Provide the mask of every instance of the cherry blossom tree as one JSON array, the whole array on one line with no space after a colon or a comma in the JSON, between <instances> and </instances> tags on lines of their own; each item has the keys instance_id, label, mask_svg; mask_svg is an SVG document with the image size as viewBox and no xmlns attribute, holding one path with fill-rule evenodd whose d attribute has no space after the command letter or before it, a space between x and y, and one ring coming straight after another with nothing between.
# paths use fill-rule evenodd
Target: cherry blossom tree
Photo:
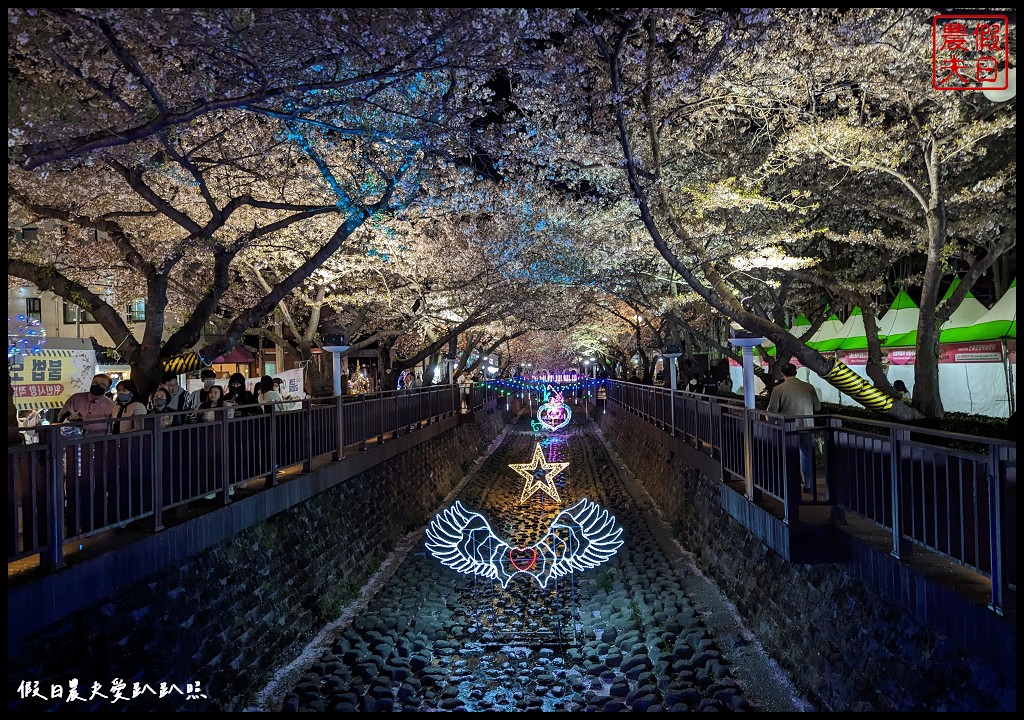
<instances>
[{"instance_id":1,"label":"cherry blossom tree","mask_svg":"<svg viewBox=\"0 0 1024 720\"><path fill-rule=\"evenodd\" d=\"M946 204L972 189L993 188L1012 196L1012 159L994 174L983 171L988 139L1012 135L1013 108L993 113L979 108L961 92L936 95L930 88L930 14L923 10L830 11L640 9L617 11L576 11L574 29L545 48L546 71L523 77L524 92L516 97L526 118L549 140L549 172L567 185L584 183L617 196L624 181L634 208L624 220L639 219L662 259L715 311L774 342L778 348L824 378L837 369L833 360L815 351L767 314L756 310L757 294L740 295L729 278L737 270L766 283L778 283L781 275L803 285L808 272L818 273L821 260L808 251L817 243L885 246L901 240L926 258L922 274L920 346L915 408L889 402L887 413L904 420L943 413L937 390L937 330L974 282L1013 244L1007 225L992 221L971 237L950 238ZM805 180L814 163L843 169L868 189L876 226L835 228L807 224L808 213L822 202L838 207L846 186L802 183L781 194L780 175L800 169ZM939 283L951 257L969 258L960 289L945 303L939 303ZM829 53L810 53L825 31L832 39ZM918 233L894 233L900 217L918 228ZM544 107L538 98L547 94L565 98L558 106ZM892 388L875 374L882 397ZM857 388L863 397L879 397L869 389ZM554 142L554 138L577 137L572 144ZM954 158L960 163L955 174L947 166ZM901 192L899 213L890 209Z\"/></svg>"},{"instance_id":2,"label":"cherry blossom tree","mask_svg":"<svg viewBox=\"0 0 1024 720\"><path fill-rule=\"evenodd\" d=\"M204 362L226 351L337 252L367 220L409 208L426 185L438 196L474 177L473 123L488 111L492 93L486 86L495 67L511 61L518 46L521 10L418 9L379 11L372 9L198 9L13 9L9 11L9 205L13 223L40 222L39 241L11 243L9 272L90 311L110 335L144 391L154 387L164 361L194 350ZM243 277L246 253L266 242L291 253L269 290L252 283L252 302L231 317L217 316L220 333L215 341L197 345L233 283ZM148 307L143 337L135 337L116 309L123 300L142 296ZM114 301L93 290L97 283L114 289Z\"/></svg>"}]
</instances>

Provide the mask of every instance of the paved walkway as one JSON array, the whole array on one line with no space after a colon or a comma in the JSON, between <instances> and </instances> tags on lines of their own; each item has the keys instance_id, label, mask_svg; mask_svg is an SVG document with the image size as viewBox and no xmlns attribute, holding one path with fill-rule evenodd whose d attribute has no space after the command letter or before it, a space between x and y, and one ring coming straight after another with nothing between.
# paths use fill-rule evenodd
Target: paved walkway
<instances>
[{"instance_id":1,"label":"paved walkway","mask_svg":"<svg viewBox=\"0 0 1024 720\"><path fill-rule=\"evenodd\" d=\"M623 544L607 563L542 587L525 573L514 576L507 586L447 569L425 550L423 529L408 536L364 589L363 594L293 662L281 669L251 708L272 711L418 711L441 710L498 711L809 711L737 617L731 606L694 567L629 471L605 444L595 424L583 419L554 434L534 433L525 419L504 432L438 511L458 500L467 510L484 515L493 531L512 545L524 548L537 542L557 514L585 497L611 512L622 529ZM562 502L558 504L541 491L519 504L524 481L508 464L529 462L539 441L549 462L570 462L553 482Z\"/></svg>"}]
</instances>

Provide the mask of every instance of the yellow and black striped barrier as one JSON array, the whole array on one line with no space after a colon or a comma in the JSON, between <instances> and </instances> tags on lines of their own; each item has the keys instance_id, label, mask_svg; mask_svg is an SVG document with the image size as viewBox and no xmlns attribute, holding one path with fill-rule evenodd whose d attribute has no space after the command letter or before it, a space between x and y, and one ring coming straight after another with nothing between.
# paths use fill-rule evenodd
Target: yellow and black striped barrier
<instances>
[{"instance_id":1,"label":"yellow and black striped barrier","mask_svg":"<svg viewBox=\"0 0 1024 720\"><path fill-rule=\"evenodd\" d=\"M869 409L880 411L887 411L892 407L894 399L876 388L872 384L858 375L842 362L836 360L832 370L823 378L828 382L842 392Z\"/></svg>"},{"instance_id":2,"label":"yellow and black striped barrier","mask_svg":"<svg viewBox=\"0 0 1024 720\"><path fill-rule=\"evenodd\" d=\"M199 353L195 351L191 351L187 353L164 361L163 362L164 371L170 371L179 374L190 372L208 366Z\"/></svg>"}]
</instances>

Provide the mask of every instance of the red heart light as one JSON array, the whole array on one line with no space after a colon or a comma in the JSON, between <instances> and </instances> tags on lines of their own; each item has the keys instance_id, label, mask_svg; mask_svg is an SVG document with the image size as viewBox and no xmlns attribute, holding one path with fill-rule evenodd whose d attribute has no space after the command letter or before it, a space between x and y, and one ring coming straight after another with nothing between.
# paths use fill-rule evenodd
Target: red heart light
<instances>
[{"instance_id":1,"label":"red heart light","mask_svg":"<svg viewBox=\"0 0 1024 720\"><path fill-rule=\"evenodd\" d=\"M509 552L509 559L512 565L519 571L528 571L535 565L537 558L537 552L536 548L526 548L512 547Z\"/></svg>"}]
</instances>

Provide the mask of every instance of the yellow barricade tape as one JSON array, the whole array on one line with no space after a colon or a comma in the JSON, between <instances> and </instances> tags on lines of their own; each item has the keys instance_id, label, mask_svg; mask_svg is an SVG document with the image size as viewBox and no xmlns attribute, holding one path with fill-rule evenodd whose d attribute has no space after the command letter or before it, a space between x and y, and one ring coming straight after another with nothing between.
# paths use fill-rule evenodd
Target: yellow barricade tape
<instances>
[{"instance_id":1,"label":"yellow barricade tape","mask_svg":"<svg viewBox=\"0 0 1024 720\"><path fill-rule=\"evenodd\" d=\"M190 351L188 353L163 361L163 366L165 370L180 374L190 372L208 365L197 351Z\"/></svg>"},{"instance_id":2,"label":"yellow barricade tape","mask_svg":"<svg viewBox=\"0 0 1024 720\"><path fill-rule=\"evenodd\" d=\"M893 406L893 398L874 387L871 383L858 375L842 362L836 360L832 370L823 378L829 383L867 408L880 411L886 411Z\"/></svg>"}]
</instances>

